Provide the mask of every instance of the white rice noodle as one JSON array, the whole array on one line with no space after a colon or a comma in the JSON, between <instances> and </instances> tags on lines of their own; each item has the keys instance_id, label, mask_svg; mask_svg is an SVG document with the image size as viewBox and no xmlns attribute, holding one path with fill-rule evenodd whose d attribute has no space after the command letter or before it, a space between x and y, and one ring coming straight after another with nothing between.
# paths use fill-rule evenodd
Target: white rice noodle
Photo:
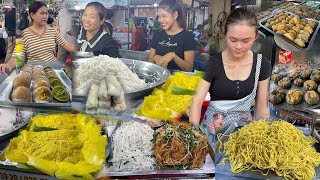
<instances>
[{"instance_id":1,"label":"white rice noodle","mask_svg":"<svg viewBox=\"0 0 320 180\"><path fill-rule=\"evenodd\" d=\"M153 146L152 142L153 136L154 131L148 125L136 122L126 122L119 127L115 132L112 137L112 151L113 155L110 161L113 165L109 168L114 171L149 171L154 169L155 164L155 160L152 156L153 152Z\"/></svg>"},{"instance_id":2,"label":"white rice noodle","mask_svg":"<svg viewBox=\"0 0 320 180\"><path fill-rule=\"evenodd\" d=\"M104 55L100 55L92 58L86 62L82 64L76 69L74 71L74 82L73 86L75 94L83 95L87 95L88 91L92 84L96 84L99 85L100 81L104 79L110 75L116 76L121 85L125 92L126 92L142 88L147 86L145 80L139 79L139 77L128 68L122 61L117 58L112 58L108 56Z\"/></svg>"},{"instance_id":3,"label":"white rice noodle","mask_svg":"<svg viewBox=\"0 0 320 180\"><path fill-rule=\"evenodd\" d=\"M14 128L14 123L16 123L16 110L14 109L0 109L0 134L4 134L4 133L12 131L15 127Z\"/></svg>"}]
</instances>

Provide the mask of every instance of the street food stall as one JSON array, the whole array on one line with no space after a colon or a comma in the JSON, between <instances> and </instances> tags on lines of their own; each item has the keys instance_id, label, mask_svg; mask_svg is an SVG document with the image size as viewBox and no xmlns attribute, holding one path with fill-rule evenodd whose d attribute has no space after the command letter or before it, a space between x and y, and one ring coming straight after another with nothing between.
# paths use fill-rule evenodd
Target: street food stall
<instances>
[{"instance_id":1,"label":"street food stall","mask_svg":"<svg viewBox=\"0 0 320 180\"><path fill-rule=\"evenodd\" d=\"M0 167L1 177L48 179L62 178L67 179L77 176L85 179L124 178L209 178L214 176L214 155L209 148L205 135L186 122L172 123L151 119L143 119L132 116L138 109L142 109L140 116L144 116L149 113L148 108L142 108L144 99L154 92L162 91L163 98L185 99L183 104L178 105L171 104L169 109L180 107L180 112L184 111L191 99L192 95L181 95L181 89L175 90L179 93L174 95L161 89L163 84L169 85L168 81L170 74L168 70L160 66L143 61L128 59L114 59L107 56L91 57L75 60L71 95L69 90L70 80L61 68L50 63L44 65L26 64L21 69L11 72L0 85L1 92L0 103L4 109L0 115L0 119L9 113L14 115L10 121L12 128L4 130L1 134ZM26 89L30 88L31 96L23 96L16 93L18 88ZM179 136L166 137L171 133L173 128ZM38 88L43 88L41 95L37 95ZM84 169L80 172L70 171L73 169ZM44 86L37 87L39 79ZM170 153L178 153L176 157L172 157ZM186 74L182 77L193 77ZM171 79L171 83L179 81ZM51 154L56 154L56 156L45 156ZM44 147L34 151L39 146ZM197 87L193 83L193 90ZM166 145L169 141L173 145ZM175 152L178 147L180 152ZM45 79L49 79L48 85ZM66 144L62 149L62 144ZM65 99L69 96L70 100ZM62 157L57 159L53 157Z\"/></svg>"},{"instance_id":2,"label":"street food stall","mask_svg":"<svg viewBox=\"0 0 320 180\"><path fill-rule=\"evenodd\" d=\"M319 179L320 169L320 134L320 87L319 32L319 20L306 14L298 17L302 5L317 10L317 3L277 3L275 6L259 13L258 39L252 50L257 53L261 53L271 61L273 66L269 96L271 115L270 119L258 119L249 123L235 123L217 135L215 150L208 143L206 137L198 128L188 123L187 111L203 72L198 71L170 73L169 69L147 62L147 52L136 52L123 48L120 52L123 58L111 58L107 56L80 55L73 63L73 76L69 77L63 67L53 64L28 64L7 74L0 74L0 179L112 179L133 178L137 179L172 178L260 179ZM119 38L120 42L135 44L134 35L127 32L114 32L114 36ZM210 97L206 97L202 110L208 105Z\"/></svg>"}]
</instances>

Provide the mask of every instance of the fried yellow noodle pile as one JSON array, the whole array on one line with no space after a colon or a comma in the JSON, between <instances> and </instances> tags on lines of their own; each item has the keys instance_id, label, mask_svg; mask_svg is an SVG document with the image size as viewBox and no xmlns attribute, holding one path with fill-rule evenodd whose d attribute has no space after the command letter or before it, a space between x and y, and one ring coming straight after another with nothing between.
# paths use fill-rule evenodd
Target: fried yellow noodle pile
<instances>
[{"instance_id":1,"label":"fried yellow noodle pile","mask_svg":"<svg viewBox=\"0 0 320 180\"><path fill-rule=\"evenodd\" d=\"M265 121L254 121L235 132L231 134L228 141L223 146L225 153L225 158L222 164L224 164L225 160L229 160L231 167L231 171L235 173L239 173L245 170L261 170L267 174L271 170L275 172L278 176L282 176L286 179L312 179L315 175L315 169L320 163L320 155L312 146L316 141L314 138L305 136L302 131L299 130L290 123L283 121L275 121L271 124Z\"/></svg>"},{"instance_id":2,"label":"fried yellow noodle pile","mask_svg":"<svg viewBox=\"0 0 320 180\"><path fill-rule=\"evenodd\" d=\"M52 176L55 176L62 179L72 179L81 175L83 179L93 179L90 173L98 171L102 167L105 160L105 154L106 138L100 135L101 126L100 128L92 118L79 114L70 114L64 113L45 116L39 115L35 116L29 123L29 130L22 130L17 138L13 138L10 142L8 149L5 153L5 157L11 161L21 163L26 163Z\"/></svg>"}]
</instances>

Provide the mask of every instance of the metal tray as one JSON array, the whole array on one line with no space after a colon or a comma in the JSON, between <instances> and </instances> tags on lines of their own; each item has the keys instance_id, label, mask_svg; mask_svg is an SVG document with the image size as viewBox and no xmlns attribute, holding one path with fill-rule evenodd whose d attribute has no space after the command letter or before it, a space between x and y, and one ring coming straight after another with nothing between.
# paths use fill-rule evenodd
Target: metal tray
<instances>
[{"instance_id":1,"label":"metal tray","mask_svg":"<svg viewBox=\"0 0 320 180\"><path fill-rule=\"evenodd\" d=\"M159 178L168 177L168 176L175 177L177 176L182 177L191 177L196 178L194 177L201 178L213 176L214 176L215 172L215 167L214 163L209 154L206 157L206 161L204 165L201 169L189 170L182 170L166 169L162 170L158 169L156 169L152 171L140 171L120 172L116 172L108 170L107 171L105 175L109 177L127 177L142 176L146 176L151 177L151 176L155 177L159 176ZM140 177L135 177L138 178Z\"/></svg>"},{"instance_id":2,"label":"metal tray","mask_svg":"<svg viewBox=\"0 0 320 180\"><path fill-rule=\"evenodd\" d=\"M61 70L54 70L60 79L61 81L68 90L70 92L72 92L72 82L65 72L64 69L64 68L59 69Z\"/></svg>"},{"instance_id":3,"label":"metal tray","mask_svg":"<svg viewBox=\"0 0 320 180\"><path fill-rule=\"evenodd\" d=\"M267 179L278 180L282 180L285 178L278 176L277 176L275 172L271 171L266 175L267 176L261 174L263 173L256 171L244 171L241 173L237 174L233 173L230 171L231 167L229 161L226 161L225 166L219 165L222 163L223 157L220 151L216 151L216 159L215 163L217 164L216 169L216 176L215 174L216 179L237 179L235 178L250 180L263 180ZM232 133L243 127L242 125L240 126L236 124L233 124L225 131L223 139L221 139L221 142L224 143L228 140L228 136ZM307 136L311 135L308 128L300 127L296 127L300 130ZM315 180L320 178L319 174L320 172L320 168L319 166L315 168L316 173L316 177L313 179ZM217 147L219 147L218 145L217 143Z\"/></svg>"},{"instance_id":4,"label":"metal tray","mask_svg":"<svg viewBox=\"0 0 320 180\"><path fill-rule=\"evenodd\" d=\"M289 104L284 100L285 101L279 104L273 104L273 107L278 108L283 108L289 110L301 110L303 111L307 109L314 109L320 107L320 103L319 103L315 105L311 105L307 104L304 100L300 103L296 105L291 105ZM286 92L286 94L291 89L298 89L303 91L304 92L306 91L301 87L295 86L292 82L292 85L290 89L284 89ZM279 86L273 82L270 82L270 93Z\"/></svg>"},{"instance_id":5,"label":"metal tray","mask_svg":"<svg viewBox=\"0 0 320 180\"><path fill-rule=\"evenodd\" d=\"M25 116L20 118L18 117L16 117L16 123L14 125L15 128L11 130L1 134L0 132L0 141L2 141L6 139L8 139L12 137L22 128L26 125L27 125L29 121L33 115L33 112L29 112L25 111ZM18 109L16 109L16 111L21 111Z\"/></svg>"},{"instance_id":6,"label":"metal tray","mask_svg":"<svg viewBox=\"0 0 320 180\"><path fill-rule=\"evenodd\" d=\"M8 74L6 73L0 73L0 85L8 76Z\"/></svg>"},{"instance_id":7,"label":"metal tray","mask_svg":"<svg viewBox=\"0 0 320 180\"><path fill-rule=\"evenodd\" d=\"M86 52L82 51L78 51L74 53L74 55L77 59L82 58L89 58L94 56L93 52Z\"/></svg>"},{"instance_id":8,"label":"metal tray","mask_svg":"<svg viewBox=\"0 0 320 180\"><path fill-rule=\"evenodd\" d=\"M70 97L70 101L65 103L57 102L59 101L54 101L51 103L46 103L26 102L16 102L11 100L11 95L13 87L13 81L16 76L14 71L10 74L10 78L7 78L9 82L7 82L7 86L6 87L2 93L2 97L0 99L5 102L1 102L1 104L5 105L18 106L38 107L69 107L71 106L72 96L70 89L71 89L71 84L64 80L67 78L62 78L61 75L64 75L60 72L63 70L54 70L59 78L63 84L67 89L69 93Z\"/></svg>"},{"instance_id":9,"label":"metal tray","mask_svg":"<svg viewBox=\"0 0 320 180\"><path fill-rule=\"evenodd\" d=\"M271 29L263 25L267 22L267 20L272 18L277 15L281 13L280 11L279 13L275 14L264 19L260 21L259 25L271 33L281 38L287 42L291 45L298 49L303 51L307 51L311 49L318 33L319 27L320 29L320 25L319 21L318 21L314 19L306 18L308 20L314 21L318 23L318 24L313 33L311 36L310 40L305 48L302 48L298 46L293 42L286 38L281 35L278 34ZM296 15L290 12L284 12L289 14Z\"/></svg>"},{"instance_id":10,"label":"metal tray","mask_svg":"<svg viewBox=\"0 0 320 180\"><path fill-rule=\"evenodd\" d=\"M310 8L319 9L320 9L320 2L318 1L304 1L299 4L305 6L306 6L307 3L309 2L313 2L313 3L318 5L316 7L312 7ZM307 6L308 7L309 7L311 6Z\"/></svg>"},{"instance_id":11,"label":"metal tray","mask_svg":"<svg viewBox=\"0 0 320 180\"><path fill-rule=\"evenodd\" d=\"M199 178L210 177L214 176L215 172L215 168L214 159L211 154L210 156L210 150L209 151L209 152L206 157L205 163L203 167L199 169L189 170L179 170L172 168L160 169L156 167L155 168L154 170L150 171L113 171L109 169L109 168L111 164L106 162L105 167L106 172L100 172L100 174L104 174L105 176L117 178L126 177L138 178L142 178L143 176L152 177L157 177L159 176L161 178L165 176L166 177L188 177ZM111 153L112 143L111 137L112 135L121 124L122 123L118 123L116 127L111 126L111 129L108 129L108 139L111 141L108 141L108 145L106 150L107 152L107 159ZM143 123L148 124L145 122L140 122ZM209 149L210 149L210 146L208 143Z\"/></svg>"}]
</instances>

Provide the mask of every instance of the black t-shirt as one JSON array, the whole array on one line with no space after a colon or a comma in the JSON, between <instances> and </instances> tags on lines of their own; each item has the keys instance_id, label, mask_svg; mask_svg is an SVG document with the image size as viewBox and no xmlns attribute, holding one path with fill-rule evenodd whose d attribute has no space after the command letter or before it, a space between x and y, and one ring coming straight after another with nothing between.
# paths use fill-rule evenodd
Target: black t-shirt
<instances>
[{"instance_id":1,"label":"black t-shirt","mask_svg":"<svg viewBox=\"0 0 320 180\"><path fill-rule=\"evenodd\" d=\"M8 31L8 36L15 36L16 34L16 9L14 8L9 11L5 13L5 27L8 29L9 33Z\"/></svg>"},{"instance_id":2,"label":"black t-shirt","mask_svg":"<svg viewBox=\"0 0 320 180\"><path fill-rule=\"evenodd\" d=\"M103 30L102 26L99 31L89 40L89 43L94 47L90 47L89 44L85 50L87 52L94 52L92 53L96 56L101 55L107 55L114 58L118 57L120 58L121 57L113 39L108 33L105 33L98 41L99 36L102 34ZM81 33L81 37L78 40L78 42L84 42L86 39L86 32L83 28L80 33Z\"/></svg>"},{"instance_id":3,"label":"black t-shirt","mask_svg":"<svg viewBox=\"0 0 320 180\"><path fill-rule=\"evenodd\" d=\"M160 55L163 56L168 53L171 52L175 52L175 54L179 56L182 59L184 59L184 53L185 51L194 50L196 49L196 47L194 39L192 33L185 30L183 30L177 34L172 36L167 35L165 31L163 30L162 30L154 34L151 44L151 48L155 49L156 53L156 55ZM170 69L177 70L181 70L176 63L172 60L173 61L170 61L167 68Z\"/></svg>"},{"instance_id":4,"label":"black t-shirt","mask_svg":"<svg viewBox=\"0 0 320 180\"><path fill-rule=\"evenodd\" d=\"M237 80L230 80L226 75L223 64L222 58L222 54L220 53L211 58L207 64L207 68L206 73L204 80L212 84L211 85L209 90L211 97L211 101L220 100L237 100L243 98L248 95L252 92L254 88L255 76L257 60L257 54L253 53L253 58L252 69L250 75L247 79L243 81ZM261 64L261 68L259 77L259 81L263 81L271 76L271 64L267 59L263 57Z\"/></svg>"}]
</instances>

